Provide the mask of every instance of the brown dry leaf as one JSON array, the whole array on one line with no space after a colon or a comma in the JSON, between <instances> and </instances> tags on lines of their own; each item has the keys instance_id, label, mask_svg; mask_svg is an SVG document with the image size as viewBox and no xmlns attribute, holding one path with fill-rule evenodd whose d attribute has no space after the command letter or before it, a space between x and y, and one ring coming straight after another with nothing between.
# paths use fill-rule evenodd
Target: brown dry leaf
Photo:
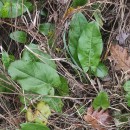
<instances>
[{"instance_id":1,"label":"brown dry leaf","mask_svg":"<svg viewBox=\"0 0 130 130\"><path fill-rule=\"evenodd\" d=\"M88 123L92 125L92 127L96 129L97 130L105 130L110 129L110 125L112 122L112 118L108 113L108 111L101 110L99 111L97 110L93 111L95 110L91 107L89 107L87 111L87 115L84 115L84 120Z\"/></svg>"},{"instance_id":2,"label":"brown dry leaf","mask_svg":"<svg viewBox=\"0 0 130 130\"><path fill-rule=\"evenodd\" d=\"M119 70L122 69L124 71L128 71L130 68L130 56L128 54L127 50L124 48L118 45L112 45L110 50L111 56L108 58L114 60L116 64L115 68L117 69L115 70Z\"/></svg>"}]
</instances>

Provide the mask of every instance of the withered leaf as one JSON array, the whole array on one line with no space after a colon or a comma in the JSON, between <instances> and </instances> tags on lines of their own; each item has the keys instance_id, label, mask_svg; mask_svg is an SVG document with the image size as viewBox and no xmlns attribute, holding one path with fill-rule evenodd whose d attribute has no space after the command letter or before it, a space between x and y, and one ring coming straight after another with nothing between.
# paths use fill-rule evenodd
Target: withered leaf
<instances>
[{"instance_id":1,"label":"withered leaf","mask_svg":"<svg viewBox=\"0 0 130 130\"><path fill-rule=\"evenodd\" d=\"M128 54L127 49L124 48L118 45L112 45L110 51L111 54L110 59L114 60L114 61L116 65L115 64L115 69L118 70L122 69L124 71L128 71L130 68L130 56Z\"/></svg>"},{"instance_id":2,"label":"withered leaf","mask_svg":"<svg viewBox=\"0 0 130 130\"><path fill-rule=\"evenodd\" d=\"M87 113L88 114L84 115L84 119L87 123L91 124L91 126L97 130L107 130L111 128L110 125L112 122L112 118L108 113L108 111L101 110L99 111L97 110L93 111L95 110L91 107L89 107L87 111Z\"/></svg>"}]
</instances>

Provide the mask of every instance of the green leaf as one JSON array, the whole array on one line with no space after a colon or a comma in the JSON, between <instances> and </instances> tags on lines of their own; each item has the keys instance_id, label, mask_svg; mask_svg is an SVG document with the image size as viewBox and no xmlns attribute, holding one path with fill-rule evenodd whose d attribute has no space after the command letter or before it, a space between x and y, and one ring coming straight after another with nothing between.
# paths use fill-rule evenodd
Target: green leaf
<instances>
[{"instance_id":1,"label":"green leaf","mask_svg":"<svg viewBox=\"0 0 130 130\"><path fill-rule=\"evenodd\" d=\"M39 29L40 33L44 34L42 35L50 36L54 34L54 25L50 23L42 23L44 24L40 24Z\"/></svg>"},{"instance_id":2,"label":"green leaf","mask_svg":"<svg viewBox=\"0 0 130 130\"><path fill-rule=\"evenodd\" d=\"M102 52L103 47L101 35L98 24L96 22L93 22L89 23L85 26L83 31L79 39L78 46L78 57L81 65L84 71L87 72L89 69L90 67L92 70L96 70L97 67L100 61L100 57Z\"/></svg>"},{"instance_id":3,"label":"green leaf","mask_svg":"<svg viewBox=\"0 0 130 130\"><path fill-rule=\"evenodd\" d=\"M49 47L50 46L54 45L53 44L55 31L54 32L55 28L54 25L50 23L42 23L44 24L40 24L39 28L39 32L46 36L47 36L48 40Z\"/></svg>"},{"instance_id":4,"label":"green leaf","mask_svg":"<svg viewBox=\"0 0 130 130\"><path fill-rule=\"evenodd\" d=\"M52 60L51 56L47 54L42 52L39 48L38 45L32 44L31 44L27 46L29 49L30 50L24 49L24 51L22 56L22 60L26 61L41 62L46 64L50 66L55 69L56 69L56 65L54 61Z\"/></svg>"},{"instance_id":5,"label":"green leaf","mask_svg":"<svg viewBox=\"0 0 130 130\"><path fill-rule=\"evenodd\" d=\"M92 104L92 105L94 108L94 109L98 110L97 109L101 108L105 110L106 109L110 106L108 95L106 92L100 92L96 98L94 100Z\"/></svg>"},{"instance_id":6,"label":"green leaf","mask_svg":"<svg viewBox=\"0 0 130 130\"><path fill-rule=\"evenodd\" d=\"M22 123L24 124L20 124L21 128L21 130L50 130L47 126L37 123Z\"/></svg>"},{"instance_id":7,"label":"green leaf","mask_svg":"<svg viewBox=\"0 0 130 130\"><path fill-rule=\"evenodd\" d=\"M100 62L98 66L97 67L96 72L93 72L95 76L102 78L108 75L108 69L104 64Z\"/></svg>"},{"instance_id":8,"label":"green leaf","mask_svg":"<svg viewBox=\"0 0 130 130\"><path fill-rule=\"evenodd\" d=\"M78 65L80 65L78 58L78 54L77 49L78 45L78 41L82 32L83 31L85 26L87 23L87 21L85 17L82 13L79 12L79 13L74 14L70 23L69 36L69 46L68 44L70 52L72 56Z\"/></svg>"},{"instance_id":9,"label":"green leaf","mask_svg":"<svg viewBox=\"0 0 130 130\"><path fill-rule=\"evenodd\" d=\"M89 0L73 0L72 5L72 7L76 8L76 7L85 5L88 1Z\"/></svg>"},{"instance_id":10,"label":"green leaf","mask_svg":"<svg viewBox=\"0 0 130 130\"><path fill-rule=\"evenodd\" d=\"M26 33L22 31L16 31L11 33L10 34L10 38L16 41L17 42L22 43L26 43L27 41L27 33Z\"/></svg>"},{"instance_id":11,"label":"green leaf","mask_svg":"<svg viewBox=\"0 0 130 130\"><path fill-rule=\"evenodd\" d=\"M2 54L2 61L6 69L7 68L8 68L10 64L10 60L9 56L7 52L3 51Z\"/></svg>"},{"instance_id":12,"label":"green leaf","mask_svg":"<svg viewBox=\"0 0 130 130\"><path fill-rule=\"evenodd\" d=\"M10 1L4 1L3 4L2 8L0 8L0 17L3 18L15 18L21 15L27 11L27 10L31 8L32 4L30 2L26 2L22 3L21 1L12 1L8 0Z\"/></svg>"},{"instance_id":13,"label":"green leaf","mask_svg":"<svg viewBox=\"0 0 130 130\"><path fill-rule=\"evenodd\" d=\"M130 92L130 80L129 80L126 82L125 83L123 86L123 87L126 92Z\"/></svg>"},{"instance_id":14,"label":"green leaf","mask_svg":"<svg viewBox=\"0 0 130 130\"><path fill-rule=\"evenodd\" d=\"M51 108L58 113L62 113L62 109L64 104L63 103L61 99L53 97L46 97L42 99L51 107L49 108Z\"/></svg>"},{"instance_id":15,"label":"green leaf","mask_svg":"<svg viewBox=\"0 0 130 130\"><path fill-rule=\"evenodd\" d=\"M57 87L56 88L61 84L59 75L57 74L56 70L46 64L45 64L38 62L28 62L20 60L19 60L10 64L9 69L8 67L8 72L12 78L14 80L18 82L24 90L40 94L44 95L48 95L52 93L52 91L54 91L53 87Z\"/></svg>"},{"instance_id":16,"label":"green leaf","mask_svg":"<svg viewBox=\"0 0 130 130\"><path fill-rule=\"evenodd\" d=\"M67 82L67 81L64 77L60 76L60 79L61 83L60 87L57 88L58 92L59 95L64 96L68 95L69 93L69 88Z\"/></svg>"},{"instance_id":17,"label":"green leaf","mask_svg":"<svg viewBox=\"0 0 130 130\"><path fill-rule=\"evenodd\" d=\"M3 6L3 4L0 0L0 10Z\"/></svg>"},{"instance_id":18,"label":"green leaf","mask_svg":"<svg viewBox=\"0 0 130 130\"><path fill-rule=\"evenodd\" d=\"M46 64L55 69L56 69L56 65L54 61L52 60L51 56L47 54L42 52L38 47L38 45L32 44L31 44L27 47L32 51L34 52L32 54L29 50L25 49L23 53L22 60L26 61L39 62ZM59 94L63 96L64 95L68 95L69 91L68 85L66 79L61 76L60 75L60 79L61 83L60 86L56 88L58 90ZM33 54L34 53L36 54Z\"/></svg>"},{"instance_id":19,"label":"green leaf","mask_svg":"<svg viewBox=\"0 0 130 130\"><path fill-rule=\"evenodd\" d=\"M56 66L54 61L50 60L52 59L48 54L44 54L43 52L39 50L37 45L31 44L28 46L26 46L26 48L23 53L23 56L21 60L18 60L10 64L9 69L8 67L8 72L12 78L14 80L18 82L25 91L31 93L29 92L37 93L43 95L54 95L54 87L58 92L59 94L63 95L67 95L69 91L69 89L67 83L67 82L63 77L59 76L56 70ZM61 99L54 98L50 98L44 97L43 99L51 108L57 112L62 112L63 103L62 103ZM22 99L21 100L24 104L24 100Z\"/></svg>"},{"instance_id":20,"label":"green leaf","mask_svg":"<svg viewBox=\"0 0 130 130\"><path fill-rule=\"evenodd\" d=\"M9 67L10 63L14 61L14 59L15 59L13 55L8 55L8 53L4 51L2 51L2 61L6 69Z\"/></svg>"}]
</instances>

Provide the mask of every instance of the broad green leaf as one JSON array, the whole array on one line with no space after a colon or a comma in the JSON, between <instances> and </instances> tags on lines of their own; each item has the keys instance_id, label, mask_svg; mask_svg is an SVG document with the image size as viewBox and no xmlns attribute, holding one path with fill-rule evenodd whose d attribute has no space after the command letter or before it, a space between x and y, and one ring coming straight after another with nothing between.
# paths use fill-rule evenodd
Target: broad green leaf
<instances>
[{"instance_id":1,"label":"broad green leaf","mask_svg":"<svg viewBox=\"0 0 130 130\"><path fill-rule=\"evenodd\" d=\"M15 18L21 15L26 12L30 7L31 9L32 4L29 2L25 2L23 3L19 1L4 1L3 3L5 4L1 7L3 8L0 8L0 17L5 18Z\"/></svg>"},{"instance_id":2,"label":"broad green leaf","mask_svg":"<svg viewBox=\"0 0 130 130\"><path fill-rule=\"evenodd\" d=\"M21 130L50 130L47 126L37 123L22 123L24 124L20 124L21 128Z\"/></svg>"},{"instance_id":3,"label":"broad green leaf","mask_svg":"<svg viewBox=\"0 0 130 130\"><path fill-rule=\"evenodd\" d=\"M103 47L101 35L98 24L96 22L93 22L89 23L85 26L83 31L79 39L78 44L78 57L81 65L84 71L87 72L89 69L90 67L92 70L96 70L97 67L100 61L100 57L102 52Z\"/></svg>"},{"instance_id":4,"label":"broad green leaf","mask_svg":"<svg viewBox=\"0 0 130 130\"><path fill-rule=\"evenodd\" d=\"M42 52L38 47L38 45L32 44L31 44L27 47L31 50L30 51L26 49L25 49L23 53L22 60L26 61L39 62L44 63L55 69L56 69L56 65L54 61L52 60L51 56L47 54ZM68 85L66 79L64 79L61 75L60 78L61 82L60 86L57 87L58 93L59 91L59 94L63 96L64 95L68 95L69 91ZM33 54L34 53L36 54Z\"/></svg>"},{"instance_id":5,"label":"broad green leaf","mask_svg":"<svg viewBox=\"0 0 130 130\"><path fill-rule=\"evenodd\" d=\"M108 68L102 63L100 62L98 66L97 67L96 72L93 72L95 76L102 78L106 76L107 76L108 72Z\"/></svg>"},{"instance_id":6,"label":"broad green leaf","mask_svg":"<svg viewBox=\"0 0 130 130\"><path fill-rule=\"evenodd\" d=\"M42 23L44 24L40 24L39 29L40 33L42 33L44 35L48 36L52 36L54 33L54 25L50 23Z\"/></svg>"},{"instance_id":7,"label":"broad green leaf","mask_svg":"<svg viewBox=\"0 0 130 130\"><path fill-rule=\"evenodd\" d=\"M62 109L64 104L63 103L61 99L60 98L50 97L46 97L42 99L50 106L51 110L52 109L58 113L62 113Z\"/></svg>"},{"instance_id":8,"label":"broad green leaf","mask_svg":"<svg viewBox=\"0 0 130 130\"><path fill-rule=\"evenodd\" d=\"M129 80L126 82L125 83L123 86L123 87L126 92L130 92L130 80Z\"/></svg>"},{"instance_id":9,"label":"broad green leaf","mask_svg":"<svg viewBox=\"0 0 130 130\"><path fill-rule=\"evenodd\" d=\"M82 13L79 12L79 13L74 14L70 23L69 36L69 46L68 44L70 52L73 58L79 66L80 64L78 58L78 54L77 49L78 45L78 41L82 32L83 31L85 26L86 26L87 22L86 18L85 17Z\"/></svg>"},{"instance_id":10,"label":"broad green leaf","mask_svg":"<svg viewBox=\"0 0 130 130\"><path fill-rule=\"evenodd\" d=\"M105 110L106 109L110 106L108 95L106 92L100 92L96 98L94 100L92 104L92 105L94 108L94 109L98 110L97 109L101 108Z\"/></svg>"},{"instance_id":11,"label":"broad green leaf","mask_svg":"<svg viewBox=\"0 0 130 130\"><path fill-rule=\"evenodd\" d=\"M9 69L8 67L8 72L12 78L14 80L18 82L24 90L40 94L44 95L48 95L54 91L53 87L57 88L61 83L60 78L55 69L54 69L46 64L45 64L38 62L28 62L20 60L19 60L10 64Z\"/></svg>"},{"instance_id":12,"label":"broad green leaf","mask_svg":"<svg viewBox=\"0 0 130 130\"><path fill-rule=\"evenodd\" d=\"M30 108L27 109L26 117L29 122L34 122L44 124L46 125L48 121L48 118L51 114L50 108L49 108L48 104L44 103L46 102L40 101L39 104L38 102L36 107L35 109L34 107L35 111Z\"/></svg>"},{"instance_id":13,"label":"broad green leaf","mask_svg":"<svg viewBox=\"0 0 130 130\"><path fill-rule=\"evenodd\" d=\"M72 5L72 7L76 8L74 7L76 7L85 5L88 1L89 0L73 0Z\"/></svg>"},{"instance_id":14,"label":"broad green leaf","mask_svg":"<svg viewBox=\"0 0 130 130\"><path fill-rule=\"evenodd\" d=\"M26 33L22 31L16 31L11 33L10 34L10 38L16 41L17 42L22 43L26 43L27 41L27 33Z\"/></svg>"},{"instance_id":15,"label":"broad green leaf","mask_svg":"<svg viewBox=\"0 0 130 130\"><path fill-rule=\"evenodd\" d=\"M38 62L42 62L50 66L55 69L56 69L56 65L54 61L55 60L52 60L51 56L47 54L42 52L39 48L38 45L32 44L31 44L27 46L30 50L30 51L26 49L25 48L22 56L22 60L29 61Z\"/></svg>"}]
</instances>

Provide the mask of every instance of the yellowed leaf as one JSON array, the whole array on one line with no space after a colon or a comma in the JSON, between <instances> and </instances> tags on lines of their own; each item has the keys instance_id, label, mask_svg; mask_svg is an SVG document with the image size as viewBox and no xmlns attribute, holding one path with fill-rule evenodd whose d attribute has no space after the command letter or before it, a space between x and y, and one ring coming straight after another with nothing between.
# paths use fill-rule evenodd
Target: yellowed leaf
<instances>
[{"instance_id":1,"label":"yellowed leaf","mask_svg":"<svg viewBox=\"0 0 130 130\"><path fill-rule=\"evenodd\" d=\"M27 110L26 117L27 121L32 122L42 123L46 125L48 121L48 118L51 114L50 108L49 107L47 103L46 105L46 103L42 101L38 103L34 111L33 112L32 108L29 107Z\"/></svg>"},{"instance_id":2,"label":"yellowed leaf","mask_svg":"<svg viewBox=\"0 0 130 130\"><path fill-rule=\"evenodd\" d=\"M128 54L127 50L124 48L118 45L112 45L110 49L111 56L109 58L113 60L114 60L114 61L116 65L115 66L116 70L118 70L122 69L124 71L128 71L130 68L130 56Z\"/></svg>"},{"instance_id":3,"label":"yellowed leaf","mask_svg":"<svg viewBox=\"0 0 130 130\"><path fill-rule=\"evenodd\" d=\"M27 110L26 117L27 121L32 122L34 121L34 117L32 109L29 107Z\"/></svg>"},{"instance_id":4,"label":"yellowed leaf","mask_svg":"<svg viewBox=\"0 0 130 130\"><path fill-rule=\"evenodd\" d=\"M84 115L84 119L87 123L91 124L91 126L97 130L108 130L109 127L110 129L110 125L112 121L112 117L108 114L108 111L101 110L99 111L97 110L93 111L95 110L91 107L89 107L87 111L87 113L88 114Z\"/></svg>"},{"instance_id":5,"label":"yellowed leaf","mask_svg":"<svg viewBox=\"0 0 130 130\"><path fill-rule=\"evenodd\" d=\"M51 114L50 108L49 107L47 103L46 105L46 103L41 101L41 102L38 103L34 114L35 122L46 124L47 124L48 120L48 118Z\"/></svg>"}]
</instances>

